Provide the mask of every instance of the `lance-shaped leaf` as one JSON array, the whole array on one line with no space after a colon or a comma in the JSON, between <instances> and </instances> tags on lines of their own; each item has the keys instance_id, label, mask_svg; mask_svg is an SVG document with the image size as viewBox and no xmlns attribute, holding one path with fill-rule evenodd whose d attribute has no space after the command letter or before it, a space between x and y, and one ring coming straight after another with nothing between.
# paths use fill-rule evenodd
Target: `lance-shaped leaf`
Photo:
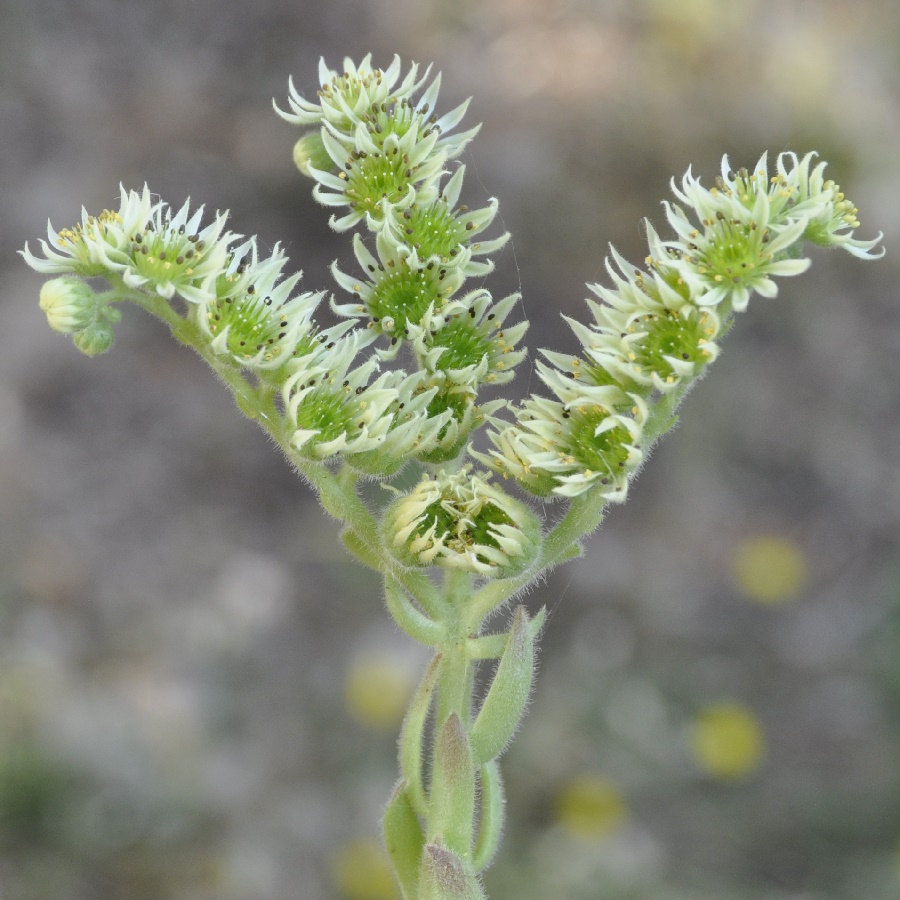
<instances>
[{"instance_id":1,"label":"lance-shaped leaf","mask_svg":"<svg viewBox=\"0 0 900 900\"><path fill-rule=\"evenodd\" d=\"M480 821L473 859L475 869L480 872L489 865L500 844L505 816L505 795L499 765L495 759L480 768Z\"/></svg>"},{"instance_id":2,"label":"lance-shaped leaf","mask_svg":"<svg viewBox=\"0 0 900 900\"><path fill-rule=\"evenodd\" d=\"M418 900L486 900L486 896L470 864L438 842L426 844L423 853L419 880L420 892Z\"/></svg>"},{"instance_id":3,"label":"lance-shaped leaf","mask_svg":"<svg viewBox=\"0 0 900 900\"><path fill-rule=\"evenodd\" d=\"M470 659L498 659L503 655L510 636L506 632L475 637L469 637L466 641L466 653ZM542 629L546 619L547 609L544 605L529 622L528 628L532 641L536 640Z\"/></svg>"},{"instance_id":4,"label":"lance-shaped leaf","mask_svg":"<svg viewBox=\"0 0 900 900\"><path fill-rule=\"evenodd\" d=\"M383 824L386 847L392 862L395 874L400 886L403 900L417 900L418 878L424 842L424 835L412 801L409 786L405 781L400 780L386 808Z\"/></svg>"},{"instance_id":5,"label":"lance-shaped leaf","mask_svg":"<svg viewBox=\"0 0 900 900\"><path fill-rule=\"evenodd\" d=\"M467 858L471 852L474 828L475 808L475 772L468 738L457 713L452 711L441 729L435 746L431 789L429 797L428 822L428 836L430 840L440 839L445 846Z\"/></svg>"},{"instance_id":6,"label":"lance-shaped leaf","mask_svg":"<svg viewBox=\"0 0 900 900\"><path fill-rule=\"evenodd\" d=\"M528 626L529 620L524 607L519 606L516 610L504 652L498 664L493 680L473 726L470 738L473 757L477 765L483 765L499 755L513 736L523 716L531 690L534 669L535 643Z\"/></svg>"},{"instance_id":7,"label":"lance-shaped leaf","mask_svg":"<svg viewBox=\"0 0 900 900\"><path fill-rule=\"evenodd\" d=\"M423 815L426 811L427 803L424 791L422 757L423 734L440 668L441 654L436 654L425 673L422 680L411 701L402 727L399 744L399 759L401 775L408 787L409 795L416 811Z\"/></svg>"}]
</instances>

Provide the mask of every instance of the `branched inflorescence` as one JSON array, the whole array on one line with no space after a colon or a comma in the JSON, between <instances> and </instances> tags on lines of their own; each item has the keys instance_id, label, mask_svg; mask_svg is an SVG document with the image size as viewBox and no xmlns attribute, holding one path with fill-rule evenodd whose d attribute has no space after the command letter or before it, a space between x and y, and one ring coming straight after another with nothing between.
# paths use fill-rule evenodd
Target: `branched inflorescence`
<instances>
[{"instance_id":1,"label":"branched inflorescence","mask_svg":"<svg viewBox=\"0 0 900 900\"><path fill-rule=\"evenodd\" d=\"M857 257L872 258L881 237L866 242L853 237L857 211L834 182L823 179L824 163L814 164L815 154L782 153L771 173L764 154L752 171L732 172L726 157L716 187L708 190L689 172L671 187L679 204L665 203L666 217L676 236L663 240L647 222L649 253L642 267L632 265L613 249L605 264L611 285L588 285L600 302L587 300L594 322L569 321L584 350L581 355L571 357L544 349L536 370L553 397L532 396L515 410L516 422L489 433L495 449L477 457L537 494L575 497L593 489L612 501L625 500L629 483L650 445L669 427L677 403L719 353L718 340L729 328L734 314L745 310L752 292L771 298L778 292L773 277L801 274L811 261L800 257L803 242L842 247Z\"/></svg>"},{"instance_id":2,"label":"branched inflorescence","mask_svg":"<svg viewBox=\"0 0 900 900\"><path fill-rule=\"evenodd\" d=\"M608 503L622 501L650 446L673 424L678 403L719 354L719 341L754 294L776 296L775 278L805 272L804 241L873 259L880 241L856 239L856 211L814 156L786 153L733 173L726 157L715 187L707 190L688 170L663 208L673 236L662 237L647 223L649 255L636 267L612 249L606 261L608 283L589 285L589 323L568 320L583 349L574 357L545 349L535 368L546 390L517 404L480 397L482 389L507 384L526 355L520 345L528 323L515 320L518 293L496 300L486 288L466 282L488 275L507 234L488 236L498 211L496 199L475 210L460 203L465 169L458 159L478 130L457 131L468 102L442 115L436 111L440 81L413 65L403 77L399 57L382 71L368 57L337 72L320 63L318 98L307 101L291 84L284 119L304 129L293 156L338 232L353 229L353 270L331 266L340 294L329 301L338 323L323 328L314 319L325 292L301 292L280 248L261 254L257 241L227 231L225 213L203 225L203 210L173 209L144 190L121 192L119 209L81 217L80 223L57 232L50 225L39 255L21 251L31 268L55 276L41 288L40 303L50 325L90 356L110 349L121 301L130 300L165 321L177 339L197 350L232 390L241 409L261 424L319 493L324 508L344 523L344 541L356 557L383 576L388 609L403 630L436 652L409 709L400 742L401 779L384 817L385 834L403 897L475 900L484 896L478 877L500 843L504 800L497 759L517 729L531 691L536 639L544 619L517 608L507 634L482 634L489 616L548 569L576 555ZM380 523L357 491L363 475L389 481L409 463L419 464L422 479L384 504ZM548 530L532 507L506 493L495 472L536 498L568 500L567 512ZM475 665L488 658L498 662L477 711L472 697ZM478 452L470 446L474 430L489 423L490 450ZM435 566L444 570L443 591L431 577ZM102 277L109 287L98 292L90 283Z\"/></svg>"}]
</instances>

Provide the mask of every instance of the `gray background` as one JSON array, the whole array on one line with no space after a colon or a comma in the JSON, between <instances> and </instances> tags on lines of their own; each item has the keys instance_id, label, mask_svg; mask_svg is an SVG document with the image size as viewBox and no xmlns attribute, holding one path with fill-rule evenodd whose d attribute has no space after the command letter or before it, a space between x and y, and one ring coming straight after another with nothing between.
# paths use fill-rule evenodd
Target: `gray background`
<instances>
[{"instance_id":1,"label":"gray background","mask_svg":"<svg viewBox=\"0 0 900 900\"><path fill-rule=\"evenodd\" d=\"M504 226L514 234L488 284L497 296L521 288L533 346L576 347L558 314L583 315L584 282L602 279L606 243L642 259L640 218L662 219L658 203L689 164L710 184L722 153L750 166L762 151L818 149L862 212L862 237L885 231L888 258L866 265L843 254L816 252L810 273L783 283L777 300L756 299L726 342L721 360L685 404L681 427L656 450L625 507L615 509L583 559L556 573L527 599L552 609L532 712L506 760L510 826L487 885L498 898L888 898L900 896L900 733L900 579L898 573L900 358L896 236L900 231L900 15L894 2L531 0L132 3L103 0L0 2L0 341L0 897L227 900L340 897L332 860L349 841L377 838L378 813L394 782L394 728L376 732L353 720L344 706L344 675L355 661L384 653L413 676L424 658L390 626L376 589L345 555L306 489L192 354L176 347L158 325L127 308L113 352L89 361L47 328L36 302L41 281L14 253L28 239L116 203L119 183L232 211L233 229L285 244L308 289L331 286L326 264L351 257L290 163L295 131L271 112L270 97L284 104L288 74L307 95L314 93L318 56L433 61L444 74L441 109L474 95L468 121L486 124L465 155L469 204L498 196ZM755 776L720 786L702 775L686 753L685 728L698 708L725 697L748 705L766 728L767 758ZM733 584L732 560L742 538L760 533L789 537L805 554L811 574L802 595L775 609L750 603ZM604 840L579 840L554 821L554 797L569 776L593 773L619 785L630 807L628 822ZM528 390L528 363L515 389Z\"/></svg>"}]
</instances>

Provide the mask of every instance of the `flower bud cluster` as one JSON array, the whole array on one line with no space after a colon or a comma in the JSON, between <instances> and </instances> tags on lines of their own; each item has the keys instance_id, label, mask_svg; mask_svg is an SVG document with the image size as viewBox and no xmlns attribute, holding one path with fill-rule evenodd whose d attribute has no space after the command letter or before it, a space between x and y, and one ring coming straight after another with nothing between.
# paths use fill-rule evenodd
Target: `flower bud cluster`
<instances>
[{"instance_id":1,"label":"flower bud cluster","mask_svg":"<svg viewBox=\"0 0 900 900\"><path fill-rule=\"evenodd\" d=\"M632 265L613 249L605 264L612 286L588 285L601 302L587 300L594 321L590 325L569 321L584 350L578 357L545 351L536 369L553 398L532 395L516 411L517 421L488 434L495 448L487 454L472 454L536 494L573 497L593 489L610 501L622 501L649 445L669 426L675 405L719 353L717 339L729 329L734 313L745 310L751 293L773 298L778 290L773 278L805 272L810 260L798 257L803 241L843 248L857 257L873 258L882 236L866 241L855 238L856 210L834 182L823 179L824 162L813 167L814 153L802 158L784 152L771 175L765 155L751 173L744 168L733 174L725 157L716 186L708 190L689 172L672 189L679 203L664 203L665 213L676 237L664 241L648 223L649 254L644 269Z\"/></svg>"},{"instance_id":2,"label":"flower bud cluster","mask_svg":"<svg viewBox=\"0 0 900 900\"><path fill-rule=\"evenodd\" d=\"M472 432L498 405L477 403L481 386L508 382L526 353L516 348L528 324L505 325L519 295L495 302L486 290L461 291L466 278L487 274L494 267L488 256L504 245L508 234L482 241L481 236L496 218L497 202L492 198L484 209L471 210L459 202L466 167L455 162L478 128L455 134L469 101L440 116L435 112L441 76L428 83L430 68L421 75L415 63L403 78L398 56L385 71L374 67L368 55L358 65L346 59L340 73L320 62L318 102L305 100L290 82L289 111L276 110L289 122L309 128L294 148L299 170L315 179L314 196L325 205L345 210L332 216L331 225L341 232L359 225L371 239L369 247L360 232L354 235L353 248L359 274L346 273L336 264L331 268L338 285L349 294L349 302L332 302L334 311L377 339L376 358L398 367L400 352L405 346L416 370L381 380L380 384L396 382L399 393L392 409L404 408L382 437L389 451L396 427L411 431L415 418L421 427L415 441L397 440L421 461L440 462L458 456ZM361 432L373 437L355 409L351 417Z\"/></svg>"},{"instance_id":3,"label":"flower bud cluster","mask_svg":"<svg viewBox=\"0 0 900 900\"><path fill-rule=\"evenodd\" d=\"M90 286L80 279L72 276L62 276L46 282L41 289L39 305L46 316L50 327L57 332L71 335L77 348L90 357L109 350L114 340L113 323L119 320L119 311L105 304Z\"/></svg>"}]
</instances>

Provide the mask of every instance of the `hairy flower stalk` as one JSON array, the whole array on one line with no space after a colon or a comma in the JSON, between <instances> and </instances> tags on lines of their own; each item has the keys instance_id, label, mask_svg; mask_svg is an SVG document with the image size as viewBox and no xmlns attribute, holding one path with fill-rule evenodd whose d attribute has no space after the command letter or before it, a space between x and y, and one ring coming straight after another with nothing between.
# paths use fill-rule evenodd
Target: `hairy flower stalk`
<instances>
[{"instance_id":1,"label":"hairy flower stalk","mask_svg":"<svg viewBox=\"0 0 900 900\"><path fill-rule=\"evenodd\" d=\"M814 156L788 153L733 172L726 157L714 186L707 188L690 171L671 187L676 201L663 203L669 237L647 224L648 254L639 266L610 249L604 284L591 284L586 320L568 320L582 348L575 356L544 349L534 366L544 390L514 404L496 394L526 357L518 293L497 300L481 282L509 236L493 232L497 200L471 210L462 198L466 168L457 161L479 128L457 131L469 102L438 114L439 77L395 59L382 71L368 57L337 70L320 63L317 99L307 100L290 81L286 120L304 129L294 148L295 161L338 231L351 231L355 269L330 268L339 294L324 305L325 291L301 292L280 246L264 256L255 242L226 230L227 214L173 209L144 189L120 192L119 206L56 232L50 225L37 255L26 246L21 255L34 270L53 276L39 292L49 324L89 356L110 349L122 302L133 302L167 324L177 340L195 349L233 392L239 408L265 428L342 527L346 548L383 579L386 606L400 628L435 652L405 717L399 751L400 778L383 818L386 844L404 900L471 900L485 896L479 876L495 855L503 828L504 799L498 759L518 728L531 692L537 641L545 616L514 608L507 629L486 634L486 621L551 568L577 555L609 503L622 502L654 442L673 425L679 402L719 355L721 339L754 294L775 297L779 278L807 270L803 246L839 247L860 258L876 258L880 241L855 238L857 211ZM360 481L372 477L384 481L384 503L375 511L359 496ZM544 522L536 504L554 499L566 505L564 514ZM405 490L390 482L408 465L418 468L419 480ZM472 435L487 424L490 449L473 450ZM338 319L322 326L314 318L322 307ZM484 667L485 689L475 701L476 674Z\"/></svg>"}]
</instances>

